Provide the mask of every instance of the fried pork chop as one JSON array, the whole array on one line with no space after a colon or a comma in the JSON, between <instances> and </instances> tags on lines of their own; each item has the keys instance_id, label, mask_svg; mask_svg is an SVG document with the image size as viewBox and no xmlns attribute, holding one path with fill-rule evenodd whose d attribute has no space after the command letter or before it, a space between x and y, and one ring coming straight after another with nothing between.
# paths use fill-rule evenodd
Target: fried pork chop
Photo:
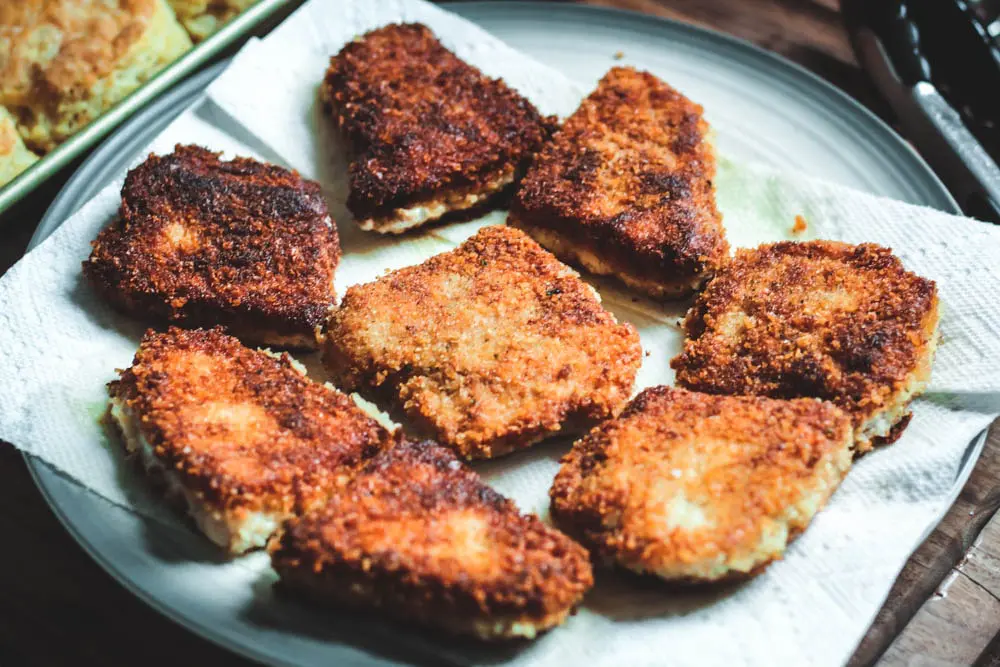
<instances>
[{"instance_id":1,"label":"fried pork chop","mask_svg":"<svg viewBox=\"0 0 1000 667\"><path fill-rule=\"evenodd\" d=\"M332 58L321 89L321 99L336 121L351 151L348 206L362 229L394 234L433 221L450 212L489 206L516 179L555 123L540 116L534 106L501 80L489 78L442 46L429 28L420 24L393 24L374 30L351 42Z\"/></svg>"},{"instance_id":2,"label":"fried pork chop","mask_svg":"<svg viewBox=\"0 0 1000 667\"><path fill-rule=\"evenodd\" d=\"M200 529L214 542L234 555L263 545L285 519L325 501L328 495L348 478L361 461L378 451L392 436L335 388L308 380L288 356L252 350L217 329L189 331L171 327L166 333L146 332L131 367L109 386L111 416L122 432L128 453L137 455L147 468L186 508Z\"/></svg>"},{"instance_id":3,"label":"fried pork chop","mask_svg":"<svg viewBox=\"0 0 1000 667\"><path fill-rule=\"evenodd\" d=\"M603 423L578 442L564 460L550 492L553 516L558 524L589 547L600 560L669 580L712 581L748 576L782 556L790 540L805 529L842 480L851 465L852 426L848 415L831 404L814 399L785 400L707 395L660 386L642 391L618 418Z\"/></svg>"},{"instance_id":4,"label":"fried pork chop","mask_svg":"<svg viewBox=\"0 0 1000 667\"><path fill-rule=\"evenodd\" d=\"M452 452L435 444L404 442L366 462L360 474L322 508L289 521L282 536L270 546L273 566L285 587L309 599L383 610L397 618L446 631L489 639L533 636L564 621L594 583L586 551L563 534L543 524L536 516L520 514L513 503L495 492L458 461Z\"/></svg>"},{"instance_id":5,"label":"fried pork chop","mask_svg":"<svg viewBox=\"0 0 1000 667\"><path fill-rule=\"evenodd\" d=\"M377 402L386 401L400 409L419 432L453 448L466 458L494 458L553 435L581 430L615 414L628 399L642 356L637 332L630 324L620 324L601 305L597 292L518 229L498 226L484 228L455 250L434 256L420 265L403 268L368 284L352 286L331 317L323 360L344 390L367 392Z\"/></svg>"},{"instance_id":6,"label":"fried pork chop","mask_svg":"<svg viewBox=\"0 0 1000 667\"><path fill-rule=\"evenodd\" d=\"M853 245L828 241L783 242L740 251L699 297L684 321L687 338L682 353L672 361L678 384L693 390L725 394L754 394L781 398L814 397L832 401L853 416L859 453L897 437L909 418L909 402L928 385L938 334L938 301L935 283L908 272L890 250L873 244Z\"/></svg>"},{"instance_id":7,"label":"fried pork chop","mask_svg":"<svg viewBox=\"0 0 1000 667\"><path fill-rule=\"evenodd\" d=\"M93 285L115 306L137 317L194 327L222 325L246 342L297 348L316 348L316 338L334 301L334 272L340 258L339 238L318 185L282 168L241 157L228 162L202 147L178 145L172 155L152 156L129 173L124 184L119 218L99 234L82 269Z\"/></svg>"},{"instance_id":8,"label":"fried pork chop","mask_svg":"<svg viewBox=\"0 0 1000 667\"><path fill-rule=\"evenodd\" d=\"M598 274L614 276L631 288L657 298L677 298L697 289L728 258L728 247L714 197L715 156L705 137L709 129L700 107L651 74L624 67L612 68L534 160L512 202L509 223L522 229L563 260Z\"/></svg>"}]
</instances>

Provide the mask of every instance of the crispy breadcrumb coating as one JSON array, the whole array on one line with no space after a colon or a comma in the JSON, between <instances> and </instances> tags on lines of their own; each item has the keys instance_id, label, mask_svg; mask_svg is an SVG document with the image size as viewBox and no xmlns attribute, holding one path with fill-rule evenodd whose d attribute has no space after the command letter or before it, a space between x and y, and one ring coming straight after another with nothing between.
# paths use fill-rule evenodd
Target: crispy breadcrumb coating
<instances>
[{"instance_id":1,"label":"crispy breadcrumb coating","mask_svg":"<svg viewBox=\"0 0 1000 667\"><path fill-rule=\"evenodd\" d=\"M431 258L422 264L395 271L371 283L351 287L330 320L324 358L327 367L345 390L366 392L399 408L418 431L456 449L465 458L492 458L560 433L579 431L617 413L630 394L642 358L638 334L630 324L620 324L601 305L597 292L523 233L507 226L486 227L458 248Z\"/></svg>"},{"instance_id":2,"label":"crispy breadcrumb coating","mask_svg":"<svg viewBox=\"0 0 1000 667\"><path fill-rule=\"evenodd\" d=\"M129 173L123 187L120 217L94 240L92 254L82 269L100 293L118 308L137 317L194 327L222 325L245 341L284 347L316 348L316 338L334 302L334 272L341 256L337 232L317 184L283 168L244 158L225 161L203 147L178 145L172 155L152 156Z\"/></svg>"},{"instance_id":3,"label":"crispy breadcrumb coating","mask_svg":"<svg viewBox=\"0 0 1000 667\"><path fill-rule=\"evenodd\" d=\"M873 244L853 245L828 241L783 242L740 251L701 294L685 319L687 339L682 353L672 361L678 384L690 389L722 394L754 394L782 398L809 396L832 401L854 417L858 451L865 451L880 439L893 436L893 427L906 417L910 400L923 391L929 379L937 339L938 301L935 283L908 272L890 250Z\"/></svg>"},{"instance_id":4,"label":"crispy breadcrumb coating","mask_svg":"<svg viewBox=\"0 0 1000 667\"><path fill-rule=\"evenodd\" d=\"M170 490L180 495L199 526L212 540L233 553L261 546L283 519L321 503L339 485L345 481L360 462L375 453L392 436L337 389L308 380L285 353L280 356L247 348L218 329L189 331L171 327L166 333L146 332L132 365L109 385L113 417L121 426L129 452L139 454L156 475L165 475Z\"/></svg>"},{"instance_id":5,"label":"crispy breadcrumb coating","mask_svg":"<svg viewBox=\"0 0 1000 667\"><path fill-rule=\"evenodd\" d=\"M624 67L612 68L534 160L512 203L509 220L563 260L580 265L594 273L614 275L628 286L657 298L676 298L697 289L728 258L728 247L714 195L715 156L705 137L709 130L700 107L651 74Z\"/></svg>"},{"instance_id":6,"label":"crispy breadcrumb coating","mask_svg":"<svg viewBox=\"0 0 1000 667\"><path fill-rule=\"evenodd\" d=\"M771 561L781 558L790 540L805 529L842 480L850 467L853 430L848 415L831 404L813 399L780 400L757 397L735 397L700 394L660 386L640 392L619 418L602 423L577 443L565 458L550 492L553 516L558 524L591 548L597 559L670 580L711 581L743 577L760 571Z\"/></svg>"},{"instance_id":7,"label":"crispy breadcrumb coating","mask_svg":"<svg viewBox=\"0 0 1000 667\"><path fill-rule=\"evenodd\" d=\"M393 24L374 30L353 41L332 58L321 89L321 97L344 136L352 154L348 206L362 228L395 233L439 218L449 211L481 206L512 183L549 133L555 120L542 118L533 105L499 79L491 79L444 48L429 28L420 24Z\"/></svg>"},{"instance_id":8,"label":"crispy breadcrumb coating","mask_svg":"<svg viewBox=\"0 0 1000 667\"><path fill-rule=\"evenodd\" d=\"M543 524L535 515L521 515L514 504L488 487L450 451L432 443L404 442L368 461L359 475L322 508L288 522L284 534L270 546L272 563L286 587L313 600L379 609L401 620L485 639L533 636L564 621L594 582L586 551L563 534Z\"/></svg>"}]
</instances>

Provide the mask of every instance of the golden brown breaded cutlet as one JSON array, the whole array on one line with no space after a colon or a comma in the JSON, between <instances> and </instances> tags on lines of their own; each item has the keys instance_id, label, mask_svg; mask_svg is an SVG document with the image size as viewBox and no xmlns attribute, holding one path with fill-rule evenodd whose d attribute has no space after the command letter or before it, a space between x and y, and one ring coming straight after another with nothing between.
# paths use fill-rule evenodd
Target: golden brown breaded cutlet
<instances>
[{"instance_id":1,"label":"golden brown breaded cutlet","mask_svg":"<svg viewBox=\"0 0 1000 667\"><path fill-rule=\"evenodd\" d=\"M487 206L513 182L556 122L542 117L532 104L499 79L491 79L447 50L426 26L419 24L393 24L371 31L348 44L332 59L321 88L321 99L335 119L351 151L348 206L362 229L393 234L440 218L448 212Z\"/></svg>"},{"instance_id":2,"label":"golden brown breaded cutlet","mask_svg":"<svg viewBox=\"0 0 1000 667\"><path fill-rule=\"evenodd\" d=\"M701 394L659 386L641 392L618 418L601 424L573 446L551 487L552 513L558 525L588 546L599 560L676 581L715 581L745 577L761 570L771 561L781 558L790 540L804 530L835 490L850 467L853 430L849 416L830 403L812 399L783 400Z\"/></svg>"},{"instance_id":3,"label":"golden brown breaded cutlet","mask_svg":"<svg viewBox=\"0 0 1000 667\"><path fill-rule=\"evenodd\" d=\"M686 341L682 353L671 362L679 385L695 390L726 394L754 394L782 398L809 396L832 401L852 415L859 453L867 450L882 439L898 436L911 399L923 391L929 380L937 339L938 301L935 283L907 271L889 249L872 244L852 245L827 240L801 243L783 242L740 251L699 297L685 319Z\"/></svg>"},{"instance_id":4,"label":"golden brown breaded cutlet","mask_svg":"<svg viewBox=\"0 0 1000 667\"><path fill-rule=\"evenodd\" d=\"M245 342L299 348L316 348L316 338L334 302L334 272L341 256L337 232L317 184L285 169L243 157L225 161L203 147L178 145L173 153L163 156L153 155L129 173L124 184L119 218L99 234L83 270L90 281L114 306L137 317L195 327L222 325Z\"/></svg>"},{"instance_id":5,"label":"golden brown breaded cutlet","mask_svg":"<svg viewBox=\"0 0 1000 667\"><path fill-rule=\"evenodd\" d=\"M245 347L219 329L189 331L171 327L166 333L146 332L132 365L110 384L111 416L121 429L128 452L137 454L149 470L166 484L169 495L177 495L202 531L214 542L234 554L262 546L287 517L321 503L339 485L346 481L360 462L376 452L392 436L337 389L309 380L286 354L279 356Z\"/></svg>"},{"instance_id":6,"label":"golden brown breaded cutlet","mask_svg":"<svg viewBox=\"0 0 1000 667\"><path fill-rule=\"evenodd\" d=\"M593 273L614 276L630 287L656 298L677 298L699 288L728 257L728 246L714 196L715 157L705 137L709 129L700 107L651 74L626 67L613 67L538 155L525 176L511 206L508 223L523 229L562 260L582 266Z\"/></svg>"},{"instance_id":7,"label":"golden brown breaded cutlet","mask_svg":"<svg viewBox=\"0 0 1000 667\"><path fill-rule=\"evenodd\" d=\"M513 502L496 493L456 459L453 453L433 443L404 442L372 458L352 481L320 509L287 522L283 535L269 546L273 565L285 587L310 599L382 610L401 620L483 639L531 637L564 621L594 582L586 551L563 534L543 524L535 515L521 515Z\"/></svg>"},{"instance_id":8,"label":"golden brown breaded cutlet","mask_svg":"<svg viewBox=\"0 0 1000 667\"><path fill-rule=\"evenodd\" d=\"M395 271L369 284L351 286L329 322L324 361L344 390L368 392L376 402L382 398L403 411L417 431L455 449L465 458L493 458L557 434L578 431L617 413L629 396L641 359L641 348L637 332L630 324L620 324L600 304L599 296L592 288L523 233L507 226L486 227L456 249L430 258L422 264Z\"/></svg>"}]
</instances>

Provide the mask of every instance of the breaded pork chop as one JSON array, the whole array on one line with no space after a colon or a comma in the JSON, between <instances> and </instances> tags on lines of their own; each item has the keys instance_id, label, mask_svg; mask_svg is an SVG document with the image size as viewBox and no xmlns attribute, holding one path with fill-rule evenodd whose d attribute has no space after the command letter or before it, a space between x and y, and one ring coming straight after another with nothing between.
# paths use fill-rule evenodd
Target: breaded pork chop
<instances>
[{"instance_id":1,"label":"breaded pork chop","mask_svg":"<svg viewBox=\"0 0 1000 667\"><path fill-rule=\"evenodd\" d=\"M682 353L671 362L679 385L699 391L727 394L755 394L781 398L814 397L832 401L853 416L858 450L863 453L879 442L894 440L908 421L910 400L922 392L929 381L938 335L938 301L935 283L907 271L889 249L870 244L855 246L826 240L801 243L783 242L740 251L697 299L684 322L687 338Z\"/></svg>"},{"instance_id":2,"label":"breaded pork chop","mask_svg":"<svg viewBox=\"0 0 1000 667\"><path fill-rule=\"evenodd\" d=\"M404 442L368 461L359 475L323 507L287 523L284 534L270 546L273 566L289 589L312 600L379 609L401 620L485 639L533 636L564 621L594 583L586 551L563 534L545 525L534 515L521 515L514 504L488 487L450 451L435 444Z\"/></svg>"},{"instance_id":3,"label":"breaded pork chop","mask_svg":"<svg viewBox=\"0 0 1000 667\"><path fill-rule=\"evenodd\" d=\"M286 518L323 502L334 489L348 479L359 463L374 453L392 437L349 398L332 387L308 380L288 356L248 349L219 329L190 331L171 327L166 333L146 332L131 367L109 386L111 416L121 429L128 453L137 454L147 469L184 505L203 533L234 555L261 546Z\"/></svg>"},{"instance_id":4,"label":"breaded pork chop","mask_svg":"<svg viewBox=\"0 0 1000 667\"><path fill-rule=\"evenodd\" d=\"M221 325L246 342L297 348L316 348L316 332L320 330L334 301L334 272L340 258L339 238L318 185L284 168L241 157L228 162L202 147L178 145L172 155L152 156L129 173L124 184L119 218L99 234L82 269L93 285L115 306L138 317L193 327Z\"/></svg>"},{"instance_id":5,"label":"breaded pork chop","mask_svg":"<svg viewBox=\"0 0 1000 667\"><path fill-rule=\"evenodd\" d=\"M709 129L700 107L648 72L621 67L612 68L534 160L511 205L509 223L523 229L560 258L598 274L614 276L630 287L657 298L676 298L697 289L728 258L728 247L714 195L715 157L705 137Z\"/></svg>"},{"instance_id":6,"label":"breaded pork chop","mask_svg":"<svg viewBox=\"0 0 1000 667\"><path fill-rule=\"evenodd\" d=\"M831 404L814 399L778 400L759 397L735 397L701 394L659 386L641 392L617 419L604 422L575 444L564 460L550 492L553 517L567 532L581 540L601 560L669 580L710 581L744 577L758 571L783 554L790 540L804 530L840 483L851 464L852 427L848 415Z\"/></svg>"},{"instance_id":7,"label":"breaded pork chop","mask_svg":"<svg viewBox=\"0 0 1000 667\"><path fill-rule=\"evenodd\" d=\"M324 361L344 390L368 392L375 401L385 400L403 411L417 431L455 449L465 458L494 458L558 433L578 431L615 414L629 397L642 356L637 332L630 324L620 324L601 306L598 294L570 270L519 230L498 226L484 228L455 250L434 256L424 263L395 271L371 283L349 288L339 308L330 316Z\"/></svg>"},{"instance_id":8,"label":"breaded pork chop","mask_svg":"<svg viewBox=\"0 0 1000 667\"><path fill-rule=\"evenodd\" d=\"M374 30L351 42L332 58L321 89L321 98L336 121L351 151L348 206L362 229L394 234L438 219L451 211L486 207L522 173L524 166L549 133L554 120L542 118L533 105L499 79L490 79L441 45L430 29L420 24L393 24Z\"/></svg>"}]
</instances>

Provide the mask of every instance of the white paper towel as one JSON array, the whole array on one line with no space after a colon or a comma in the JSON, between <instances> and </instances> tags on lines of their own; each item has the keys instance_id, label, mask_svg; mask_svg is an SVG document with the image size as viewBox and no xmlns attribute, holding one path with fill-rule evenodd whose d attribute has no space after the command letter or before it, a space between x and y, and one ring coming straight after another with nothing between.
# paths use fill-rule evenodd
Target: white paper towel
<instances>
[{"instance_id":1,"label":"white paper towel","mask_svg":"<svg viewBox=\"0 0 1000 667\"><path fill-rule=\"evenodd\" d=\"M722 161L718 181L719 198L729 236L737 246L790 237L794 215L803 214L810 225L802 237L876 242L893 247L910 269L938 281L943 309L943 336L929 394L915 404L913 422L897 444L864 457L807 533L767 573L740 587L707 593L667 591L651 583L599 572L597 586L577 617L507 659L512 664L654 665L659 664L840 664L850 656L910 553L948 507L960 488L967 445L1000 411L1000 324L994 300L1000 292L1000 231L980 223L847 190L837 186ZM251 42L210 90L210 100L182 115L150 148L165 153L175 142L198 143L224 152L283 162L322 182L340 229L345 256L337 275L337 291L457 245L482 224L503 222L503 213L398 239L363 234L351 225L344 209L343 155L314 101L329 56L360 32L393 21L423 21L457 54L522 91L545 113L571 113L585 91L559 74L526 58L464 20L417 0L384 2L313 0L264 40ZM173 523L175 518L132 491L142 484L97 422L106 404L105 383L130 362L143 326L113 313L90 292L79 271L92 239L117 211L121 181L117 179L0 279L0 438L45 461L111 501ZM669 359L679 350L681 306L659 306L597 281L608 308L638 327L646 353L637 388L670 381ZM527 510L547 514L547 489L566 444L552 443L503 460L476 466L492 484Z\"/></svg>"}]
</instances>

